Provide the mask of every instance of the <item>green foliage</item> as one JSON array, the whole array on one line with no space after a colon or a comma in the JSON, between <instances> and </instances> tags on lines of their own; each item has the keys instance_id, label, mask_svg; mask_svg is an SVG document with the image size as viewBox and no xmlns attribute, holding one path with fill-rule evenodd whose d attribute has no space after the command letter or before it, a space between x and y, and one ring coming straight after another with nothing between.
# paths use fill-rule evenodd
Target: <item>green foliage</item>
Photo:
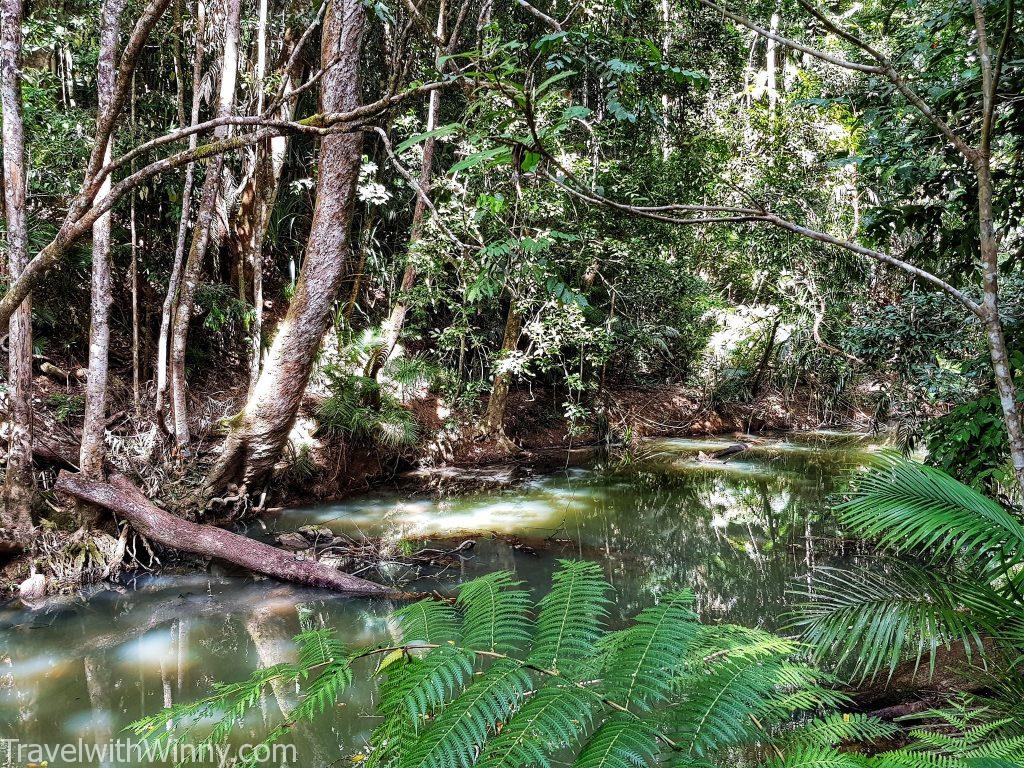
<instances>
[{"instance_id":1,"label":"green foliage","mask_svg":"<svg viewBox=\"0 0 1024 768\"><path fill-rule=\"evenodd\" d=\"M320 428L326 432L340 434L355 440L363 440L387 449L393 450L415 444L419 436L419 426L411 412L402 406L396 398L385 392L376 380L366 376L350 374L336 366L328 366L323 370L332 394L317 407L317 418Z\"/></svg>"},{"instance_id":2,"label":"green foliage","mask_svg":"<svg viewBox=\"0 0 1024 768\"><path fill-rule=\"evenodd\" d=\"M562 562L549 593L535 604L509 573L494 573L463 584L454 603L427 601L411 604L394 613L401 635L393 644L356 650L346 649L332 630L307 631L297 637L298 662L257 671L246 682L217 686L213 695L193 704L180 704L131 725L134 734L159 741L183 739L222 740L258 702L261 691L274 679L299 682L299 702L268 735L273 741L285 736L294 723L320 717L353 684L362 659L377 659L369 674L380 683L377 712L382 718L372 734L367 765L400 768L520 768L529 764L546 768L567 758L578 768L641 768L662 763L691 766L728 765L733 749L768 748L775 754L762 768L813 766L824 768L936 768L943 760L1018 759L1022 740L1009 733L1006 719L991 718L957 736L923 727L911 731L913 741L902 750L863 757L848 746L895 736L896 728L868 716L835 714L846 699L832 688L833 681L800 661L801 645L762 631L731 626L702 626L690 608L693 596L686 592L670 594L619 630L606 626L609 586L594 563ZM983 710L966 706L949 716L965 721L982 717ZM215 723L205 735L196 729L211 721Z\"/></svg>"},{"instance_id":3,"label":"green foliage","mask_svg":"<svg viewBox=\"0 0 1024 768\"><path fill-rule=\"evenodd\" d=\"M62 424L66 424L76 417L84 413L85 403L85 398L81 395L69 395L62 393L55 392L48 396L46 402L48 408L51 409L56 420Z\"/></svg>"},{"instance_id":4,"label":"green foliage","mask_svg":"<svg viewBox=\"0 0 1024 768\"><path fill-rule=\"evenodd\" d=\"M1024 603L1021 599L1019 568L1024 551L1024 528L1017 514L939 471L887 454L856 480L849 498L837 506L836 515L854 534L873 539L899 556L876 564L871 571L821 570L810 602L802 606L796 618L819 658L829 658L862 679L885 671L891 677L900 662L910 659L917 667L926 661L934 672L938 649L961 645L968 658L983 661L994 681L1014 678L1013 662L1024 650L1024 634L1015 629L1024 626Z\"/></svg>"}]
</instances>

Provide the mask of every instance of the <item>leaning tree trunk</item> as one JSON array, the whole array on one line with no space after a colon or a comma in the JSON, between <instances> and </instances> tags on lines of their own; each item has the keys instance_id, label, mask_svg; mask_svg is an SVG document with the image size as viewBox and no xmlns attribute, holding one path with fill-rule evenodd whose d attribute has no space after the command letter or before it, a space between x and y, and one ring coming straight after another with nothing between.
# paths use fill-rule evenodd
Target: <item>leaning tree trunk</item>
<instances>
[{"instance_id":1,"label":"leaning tree trunk","mask_svg":"<svg viewBox=\"0 0 1024 768\"><path fill-rule=\"evenodd\" d=\"M202 193L202 198L177 296L172 326L170 374L171 400L175 444L179 450L187 450L190 443L187 408L187 387L185 365L188 329L191 320L195 296L211 237L221 185L221 174L223 167L223 155L218 154L208 162ZM226 0L225 25L225 36L217 114L218 118L229 118L233 109L238 63L238 49L241 0ZM229 126L223 123L214 129L214 140L227 138Z\"/></svg>"},{"instance_id":2,"label":"leaning tree trunk","mask_svg":"<svg viewBox=\"0 0 1024 768\"><path fill-rule=\"evenodd\" d=\"M259 380L243 411L235 417L220 458L207 480L207 493L213 493L230 483L238 483L248 489L262 488L281 455L298 412L321 340L328 326L332 308L351 254L350 228L361 157L361 133L325 135L321 144L316 203L303 265L291 304L269 351ZM365 12L360 0L333 0L323 25L321 64L327 69L322 81L322 112L343 112L357 107L359 98L359 53Z\"/></svg>"},{"instance_id":3,"label":"leaning tree trunk","mask_svg":"<svg viewBox=\"0 0 1024 768\"><path fill-rule=\"evenodd\" d=\"M32 461L32 353L31 298L29 294L12 315L9 328L9 354L8 387L10 430L3 508L0 519L0 547L29 547L32 539L31 507L33 494ZM19 0L3 0L0 10L0 101L2 105L3 169L8 255L8 278L11 283L20 276L28 261L28 242L26 212L26 174L20 76L21 68L23 1Z\"/></svg>"},{"instance_id":4,"label":"leaning tree trunk","mask_svg":"<svg viewBox=\"0 0 1024 768\"><path fill-rule=\"evenodd\" d=\"M112 301L112 286L110 257L111 243L111 215L108 211L94 223L91 278L91 308L88 375L86 387L86 401L79 464L84 475L90 479L102 480L104 476L106 408L110 333L109 318ZM100 117L111 106L115 84L115 54L120 31L120 19L127 0L104 0L102 5L97 76L98 110ZM87 527L95 523L97 509L90 505L79 505L80 524ZM104 155L104 164L111 162L114 133L108 139ZM98 193L102 197L109 193L111 183L108 175Z\"/></svg>"},{"instance_id":5,"label":"leaning tree trunk","mask_svg":"<svg viewBox=\"0 0 1024 768\"><path fill-rule=\"evenodd\" d=\"M156 414L158 422L169 432L173 431L166 418L165 401L168 383L168 351L171 322L177 294L180 286L190 214L194 173L194 164L190 163L186 166L181 204L181 212L172 267L166 295L162 307L157 357ZM192 95L190 126L198 125L202 95L202 78L206 17L204 0L198 0L196 15L195 47L193 52ZM185 123L183 70L181 59L180 42L176 42L175 55L175 70L178 81L178 100L179 122ZM198 134L194 133L189 136L189 150L195 150L198 140Z\"/></svg>"},{"instance_id":6,"label":"leaning tree trunk","mask_svg":"<svg viewBox=\"0 0 1024 768\"><path fill-rule=\"evenodd\" d=\"M211 525L198 524L176 516L150 502L140 490L124 477L114 474L108 482L90 481L80 474L63 471L59 475L54 488L82 500L110 509L125 518L138 533L150 540L172 549L216 559L240 566L254 572L300 584L366 596L401 597L406 594L385 586L340 571L326 564Z\"/></svg>"},{"instance_id":7,"label":"leaning tree trunk","mask_svg":"<svg viewBox=\"0 0 1024 768\"><path fill-rule=\"evenodd\" d=\"M495 374L485 413L479 427L479 435L486 437L493 437L508 447L512 447L505 434L504 427L505 415L509 390L509 374L502 372ZM522 327L522 316L517 310L514 297L509 306L500 357L507 355L517 348Z\"/></svg>"}]
</instances>

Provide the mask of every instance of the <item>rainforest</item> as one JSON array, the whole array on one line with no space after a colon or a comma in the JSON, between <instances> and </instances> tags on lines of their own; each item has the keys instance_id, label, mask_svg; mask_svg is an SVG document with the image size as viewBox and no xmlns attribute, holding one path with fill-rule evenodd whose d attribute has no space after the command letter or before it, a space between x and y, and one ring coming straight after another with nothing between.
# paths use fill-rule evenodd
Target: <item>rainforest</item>
<instances>
[{"instance_id":1,"label":"rainforest","mask_svg":"<svg viewBox=\"0 0 1024 768\"><path fill-rule=\"evenodd\" d=\"M0 764L7 766L366 766L370 768L1024 768L1024 13L1015 0L250 0L0 0L0 222Z\"/></svg>"}]
</instances>

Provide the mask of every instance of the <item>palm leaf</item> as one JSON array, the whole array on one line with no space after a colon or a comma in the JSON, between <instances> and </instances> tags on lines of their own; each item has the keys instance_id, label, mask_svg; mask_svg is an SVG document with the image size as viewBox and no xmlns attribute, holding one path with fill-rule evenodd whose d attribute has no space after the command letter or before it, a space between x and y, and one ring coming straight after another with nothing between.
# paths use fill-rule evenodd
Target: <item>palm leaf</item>
<instances>
[{"instance_id":1,"label":"palm leaf","mask_svg":"<svg viewBox=\"0 0 1024 768\"><path fill-rule=\"evenodd\" d=\"M875 539L884 546L920 552L933 552L936 557L957 555L971 562L983 561L994 551L1024 552L1024 528L1016 517L995 502L937 469L909 461L892 454L883 454L872 469L857 480L851 498L835 507L838 518L860 535Z\"/></svg>"}]
</instances>

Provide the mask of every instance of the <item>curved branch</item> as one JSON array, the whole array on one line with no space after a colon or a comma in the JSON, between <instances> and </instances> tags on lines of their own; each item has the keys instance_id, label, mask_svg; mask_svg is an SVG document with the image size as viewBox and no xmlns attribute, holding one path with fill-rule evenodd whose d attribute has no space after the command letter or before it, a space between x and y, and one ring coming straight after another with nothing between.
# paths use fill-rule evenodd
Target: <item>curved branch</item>
<instances>
[{"instance_id":1,"label":"curved branch","mask_svg":"<svg viewBox=\"0 0 1024 768\"><path fill-rule=\"evenodd\" d=\"M591 190L583 191L570 187L549 173L547 177L562 189L589 202L620 211L631 215L677 225L696 225L764 222L814 241L833 246L893 267L944 292L980 319L986 319L985 309L956 287L937 276L892 255L800 225L766 210L734 215L685 218L672 217L656 212L666 206L648 208L630 205L611 200ZM714 213L749 210L715 206L682 206L686 211Z\"/></svg>"}]
</instances>

